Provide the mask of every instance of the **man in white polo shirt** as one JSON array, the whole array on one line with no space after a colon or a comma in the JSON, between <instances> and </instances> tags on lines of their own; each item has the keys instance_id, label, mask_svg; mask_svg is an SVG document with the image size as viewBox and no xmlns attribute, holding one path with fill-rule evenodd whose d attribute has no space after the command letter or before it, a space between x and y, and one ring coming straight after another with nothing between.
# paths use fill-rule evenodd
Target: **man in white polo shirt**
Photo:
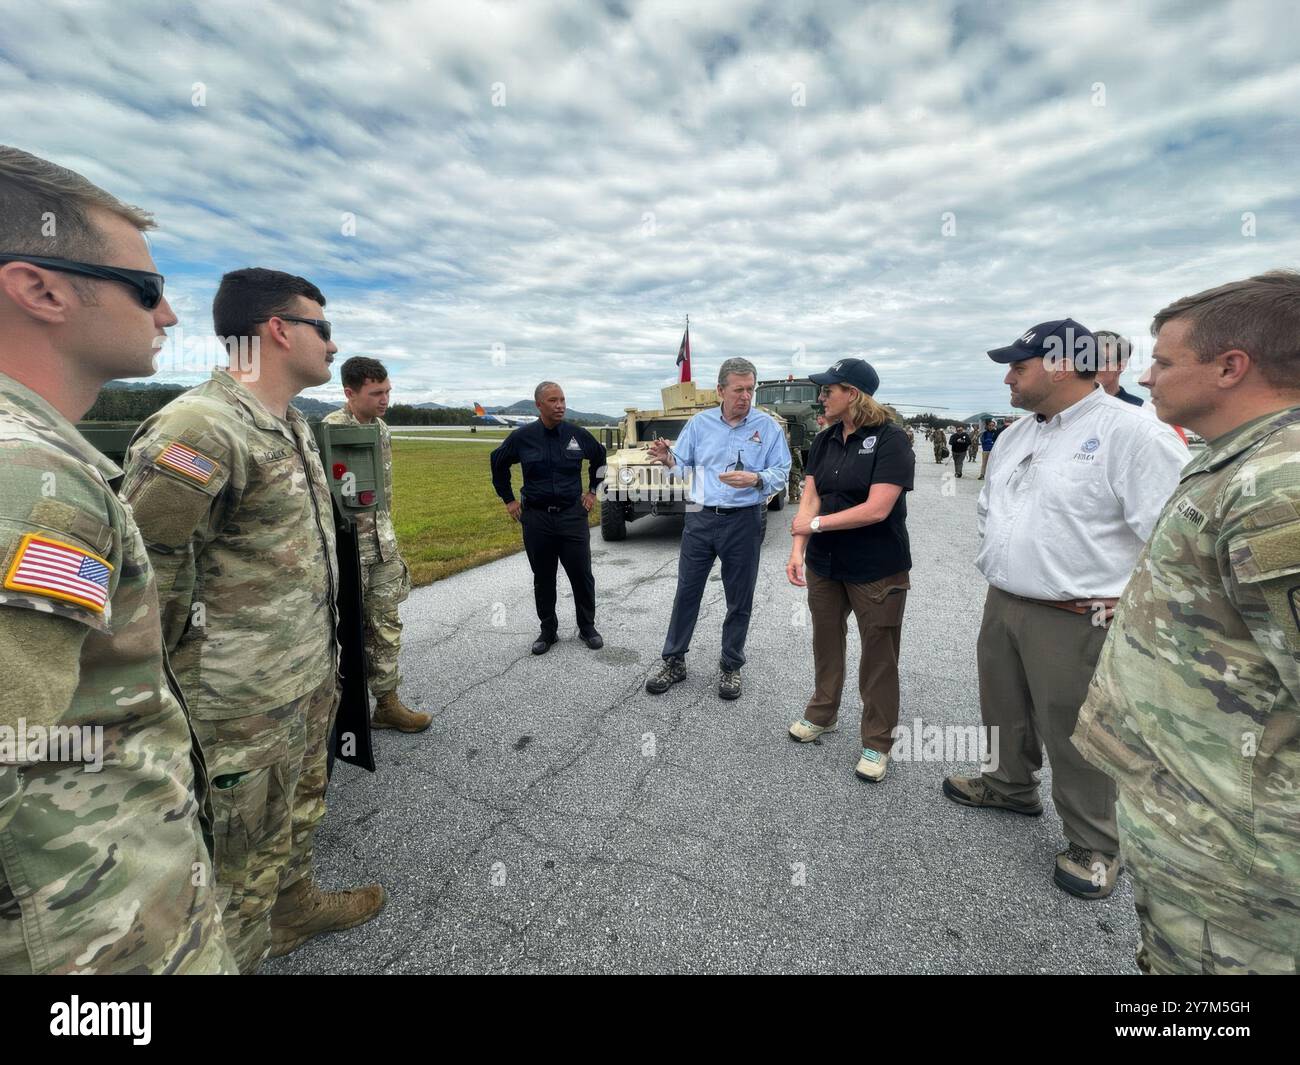
<instances>
[{"instance_id":1,"label":"man in white polo shirt","mask_svg":"<svg viewBox=\"0 0 1300 1065\"><path fill-rule=\"evenodd\" d=\"M993 361L1007 365L1012 405L1035 413L1007 427L993 451L977 509L981 542L976 564L989 582L977 653L983 725L997 728L998 769L978 776L946 778L942 791L954 803L1041 815L1038 784L1044 745L1052 768L1052 796L1069 844L1057 857L1053 880L1060 888L1083 899L1109 896L1119 874L1114 784L1084 759L1069 741L1106 635L1106 624L1189 454L1168 428L1096 386L1097 342L1091 331L1069 318L1036 325L1010 346L988 351Z\"/></svg>"}]
</instances>

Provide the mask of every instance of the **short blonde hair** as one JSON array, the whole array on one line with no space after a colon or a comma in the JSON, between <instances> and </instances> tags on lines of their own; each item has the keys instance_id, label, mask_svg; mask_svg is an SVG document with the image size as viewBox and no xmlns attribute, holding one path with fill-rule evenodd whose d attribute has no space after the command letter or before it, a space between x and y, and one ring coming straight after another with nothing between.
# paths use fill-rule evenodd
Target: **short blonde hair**
<instances>
[{"instance_id":1,"label":"short blonde hair","mask_svg":"<svg viewBox=\"0 0 1300 1065\"><path fill-rule=\"evenodd\" d=\"M855 427L868 427L873 428L882 426L892 420L890 413L886 408L867 393L855 388L856 393L850 401L850 415Z\"/></svg>"},{"instance_id":2,"label":"short blonde hair","mask_svg":"<svg viewBox=\"0 0 1300 1065\"><path fill-rule=\"evenodd\" d=\"M142 231L154 228L153 216L141 209L122 202L78 173L14 147L0 145L0 251L13 254L29 254L74 259L92 259L105 251L106 239L89 217L89 211L98 208L118 215ZM52 234L45 234L44 218L51 215L55 223Z\"/></svg>"}]
</instances>

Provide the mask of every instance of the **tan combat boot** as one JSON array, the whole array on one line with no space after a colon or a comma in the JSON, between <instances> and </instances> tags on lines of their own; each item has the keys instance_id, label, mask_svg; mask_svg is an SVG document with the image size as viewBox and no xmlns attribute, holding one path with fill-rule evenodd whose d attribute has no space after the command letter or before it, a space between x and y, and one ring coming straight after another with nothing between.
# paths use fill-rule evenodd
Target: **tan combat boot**
<instances>
[{"instance_id":1,"label":"tan combat boot","mask_svg":"<svg viewBox=\"0 0 1300 1065\"><path fill-rule=\"evenodd\" d=\"M360 888L340 891L322 892L308 875L278 896L271 917L271 947L269 956L275 958L287 955L317 935L351 928L372 920L386 904L386 892L381 885L373 884Z\"/></svg>"},{"instance_id":2,"label":"tan combat boot","mask_svg":"<svg viewBox=\"0 0 1300 1065\"><path fill-rule=\"evenodd\" d=\"M382 729L392 728L407 733L414 733L423 731L431 725L432 718L430 714L411 710L402 703L396 691L390 691L379 697L371 723L371 728Z\"/></svg>"}]
</instances>

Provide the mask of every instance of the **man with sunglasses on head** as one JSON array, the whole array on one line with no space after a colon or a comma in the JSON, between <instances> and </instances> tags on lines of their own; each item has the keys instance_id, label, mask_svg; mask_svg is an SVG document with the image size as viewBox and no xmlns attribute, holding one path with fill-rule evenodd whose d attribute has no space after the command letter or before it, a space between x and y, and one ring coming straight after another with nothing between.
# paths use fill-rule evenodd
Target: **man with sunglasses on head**
<instances>
[{"instance_id":1,"label":"man with sunglasses on head","mask_svg":"<svg viewBox=\"0 0 1300 1065\"><path fill-rule=\"evenodd\" d=\"M110 378L152 376L155 347L175 320L142 234L154 221L75 173L16 149L0 146L0 604L0 668L5 680L0 706L0 974L141 972L234 973L212 877L206 780L181 701L169 683L162 646L156 582L138 528L109 485L122 472L81 437L74 426Z\"/></svg>"},{"instance_id":2,"label":"man with sunglasses on head","mask_svg":"<svg viewBox=\"0 0 1300 1065\"><path fill-rule=\"evenodd\" d=\"M216 812L216 877L230 895L224 913L227 934L242 973L253 972L264 957L285 955L316 935L355 926L373 918L385 904L385 891L377 883L352 891L322 892L313 881L312 838L325 809L327 740L338 701L335 537L330 493L313 435L290 401L304 388L328 382L335 352L320 290L302 277L267 269L240 269L224 275L214 301L214 328L232 351L232 363L146 420L130 449L122 498L131 504L159 576L164 638L210 768Z\"/></svg>"}]
</instances>

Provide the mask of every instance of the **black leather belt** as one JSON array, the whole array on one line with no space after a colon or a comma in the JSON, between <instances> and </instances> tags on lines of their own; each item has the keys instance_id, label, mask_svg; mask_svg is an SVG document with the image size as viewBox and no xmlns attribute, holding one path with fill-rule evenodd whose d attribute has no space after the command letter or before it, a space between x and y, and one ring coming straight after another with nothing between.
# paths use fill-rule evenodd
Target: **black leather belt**
<instances>
[{"instance_id":1,"label":"black leather belt","mask_svg":"<svg viewBox=\"0 0 1300 1065\"><path fill-rule=\"evenodd\" d=\"M523 504L525 509L545 511L551 513L557 513L569 509L575 505L578 501L576 500L567 504L551 505L539 503L530 503L526 501Z\"/></svg>"},{"instance_id":2,"label":"black leather belt","mask_svg":"<svg viewBox=\"0 0 1300 1065\"><path fill-rule=\"evenodd\" d=\"M717 514L727 514L750 510L759 505L758 503L743 507L729 507L706 505L702 507L703 510L713 512Z\"/></svg>"}]
</instances>

